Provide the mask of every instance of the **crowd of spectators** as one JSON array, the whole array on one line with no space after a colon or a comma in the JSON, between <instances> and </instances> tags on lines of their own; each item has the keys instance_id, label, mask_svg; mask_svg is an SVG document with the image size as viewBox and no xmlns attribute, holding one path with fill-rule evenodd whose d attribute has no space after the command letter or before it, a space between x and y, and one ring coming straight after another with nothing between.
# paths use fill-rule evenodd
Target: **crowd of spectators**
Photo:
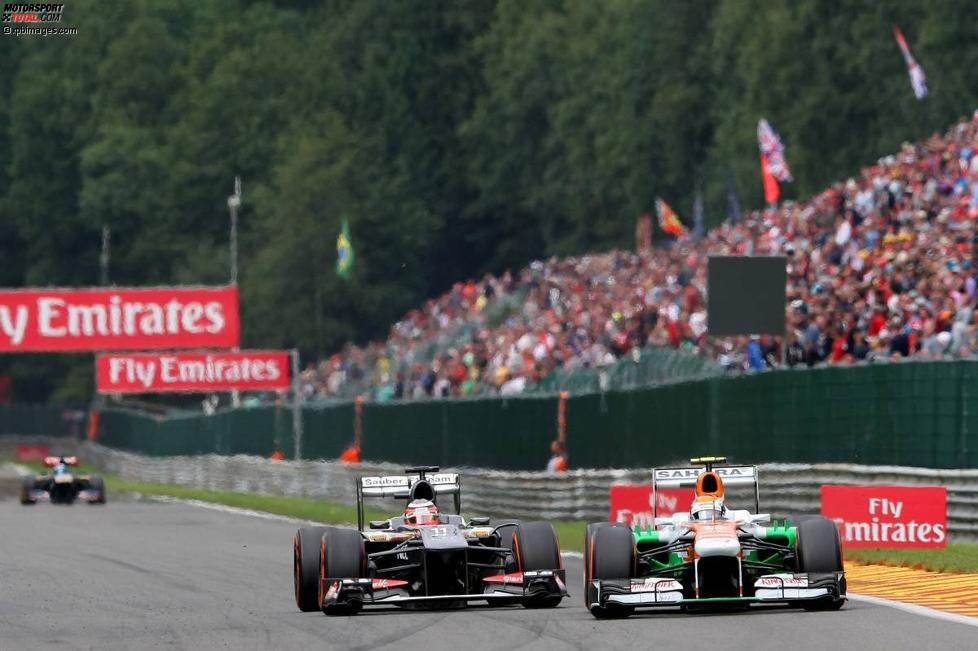
<instances>
[{"instance_id":1,"label":"crowd of spectators","mask_svg":"<svg viewBox=\"0 0 978 651\"><path fill-rule=\"evenodd\" d=\"M536 261L521 271L455 284L448 293L409 313L392 327L388 340L359 347L352 345L306 369L302 376L308 396L347 396L352 391L368 393L375 400L486 394L516 394L560 366L568 371L605 366L643 346L672 347L710 356L729 369L756 370L782 365L844 364L895 358L951 358L978 354L975 223L978 218L978 111L974 118L916 145L911 144L805 202L787 201L777 207L729 220L698 238L689 234L643 255L622 251ZM706 335L706 261L709 255L787 255L787 337L715 338Z\"/></svg>"}]
</instances>

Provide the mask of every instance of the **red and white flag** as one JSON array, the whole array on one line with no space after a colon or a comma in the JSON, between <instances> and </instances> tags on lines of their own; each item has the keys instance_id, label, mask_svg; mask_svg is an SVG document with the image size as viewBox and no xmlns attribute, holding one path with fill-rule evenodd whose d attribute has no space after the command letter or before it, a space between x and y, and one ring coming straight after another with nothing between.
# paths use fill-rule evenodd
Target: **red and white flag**
<instances>
[{"instance_id":1,"label":"red and white flag","mask_svg":"<svg viewBox=\"0 0 978 651\"><path fill-rule=\"evenodd\" d=\"M894 25L894 35L903 56L908 72L913 91L917 100L922 100L928 96L928 90L926 82L926 76L923 70L913 57L905 38L900 29Z\"/></svg>"},{"instance_id":2,"label":"red and white flag","mask_svg":"<svg viewBox=\"0 0 978 651\"><path fill-rule=\"evenodd\" d=\"M784 146L778 134L763 117L758 124L758 141L764 190L766 203L776 203L780 195L779 182L791 182L793 179L784 155Z\"/></svg>"}]
</instances>

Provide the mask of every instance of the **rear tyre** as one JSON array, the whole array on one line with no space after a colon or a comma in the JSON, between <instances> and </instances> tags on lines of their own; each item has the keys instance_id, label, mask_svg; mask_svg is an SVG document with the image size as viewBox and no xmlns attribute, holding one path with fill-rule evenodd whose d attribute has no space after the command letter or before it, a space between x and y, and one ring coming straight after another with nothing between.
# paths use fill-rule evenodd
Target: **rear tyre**
<instances>
[{"instance_id":1,"label":"rear tyre","mask_svg":"<svg viewBox=\"0 0 978 651\"><path fill-rule=\"evenodd\" d=\"M799 523L798 528L797 553L799 570L808 573L835 573L843 571L843 564L840 537L835 523L825 517L812 517ZM802 601L801 605L805 610L812 611L838 610L845 604L845 584L843 579L842 596L838 598L832 597L810 601Z\"/></svg>"},{"instance_id":2,"label":"rear tyre","mask_svg":"<svg viewBox=\"0 0 978 651\"><path fill-rule=\"evenodd\" d=\"M547 522L530 522L518 524L513 535L513 547L519 572L543 570L553 570L562 568L558 538L552 525ZM526 608L555 608L564 596L550 594L543 596L535 596L522 599L522 605Z\"/></svg>"},{"instance_id":3,"label":"rear tyre","mask_svg":"<svg viewBox=\"0 0 978 651\"><path fill-rule=\"evenodd\" d=\"M36 500L32 498L31 494L35 487L35 481L33 476L27 475L22 478L21 486L20 499L21 504L26 505L36 504Z\"/></svg>"},{"instance_id":4,"label":"rear tyre","mask_svg":"<svg viewBox=\"0 0 978 651\"><path fill-rule=\"evenodd\" d=\"M95 504L106 504L106 493L104 481L100 475L92 475L89 481L89 489L97 494L96 498L89 503Z\"/></svg>"},{"instance_id":5,"label":"rear tyre","mask_svg":"<svg viewBox=\"0 0 978 651\"><path fill-rule=\"evenodd\" d=\"M634 612L634 607L615 605L600 606L593 602L595 595L592 590L592 581L610 579L629 579L635 576L637 554L631 530L625 524L604 522L589 524L586 529L584 550L585 604L594 617L602 619L626 618Z\"/></svg>"},{"instance_id":6,"label":"rear tyre","mask_svg":"<svg viewBox=\"0 0 978 651\"><path fill-rule=\"evenodd\" d=\"M293 542L294 548L294 586L296 606L304 613L320 610L319 594L320 564L320 541L327 527L303 527L298 530L294 536Z\"/></svg>"},{"instance_id":7,"label":"rear tyre","mask_svg":"<svg viewBox=\"0 0 978 651\"><path fill-rule=\"evenodd\" d=\"M323 598L323 585L327 578L362 578L368 575L363 538L358 530L328 527L322 535L320 542L320 573L318 601L324 614L329 615L355 615L362 607L362 600L352 599L341 605L322 606Z\"/></svg>"}]
</instances>

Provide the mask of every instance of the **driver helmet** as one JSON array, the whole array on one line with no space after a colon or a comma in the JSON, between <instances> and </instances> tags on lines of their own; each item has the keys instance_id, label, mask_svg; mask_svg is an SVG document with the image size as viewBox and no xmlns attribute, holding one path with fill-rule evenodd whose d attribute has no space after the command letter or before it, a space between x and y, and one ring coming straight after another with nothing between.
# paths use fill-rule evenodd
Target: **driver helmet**
<instances>
[{"instance_id":1,"label":"driver helmet","mask_svg":"<svg viewBox=\"0 0 978 651\"><path fill-rule=\"evenodd\" d=\"M698 521L709 521L723 519L725 516L726 510L723 497L697 497L693 504L690 512L691 520Z\"/></svg>"},{"instance_id":2,"label":"driver helmet","mask_svg":"<svg viewBox=\"0 0 978 651\"><path fill-rule=\"evenodd\" d=\"M56 476L62 475L67 473L67 464L63 456L53 468L53 474Z\"/></svg>"},{"instance_id":3,"label":"driver helmet","mask_svg":"<svg viewBox=\"0 0 978 651\"><path fill-rule=\"evenodd\" d=\"M404 514L406 524L411 525L419 526L439 524L439 515L437 507L431 500L421 499L417 499L412 501L408 504Z\"/></svg>"}]
</instances>

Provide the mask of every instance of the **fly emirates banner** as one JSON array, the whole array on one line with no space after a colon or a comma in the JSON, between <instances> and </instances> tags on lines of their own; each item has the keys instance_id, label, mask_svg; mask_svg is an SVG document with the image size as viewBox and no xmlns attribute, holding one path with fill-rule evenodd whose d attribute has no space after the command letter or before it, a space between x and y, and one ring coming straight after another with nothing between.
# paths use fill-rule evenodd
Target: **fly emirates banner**
<instances>
[{"instance_id":1,"label":"fly emirates banner","mask_svg":"<svg viewBox=\"0 0 978 651\"><path fill-rule=\"evenodd\" d=\"M219 287L187 287L0 290L0 352L124 350L149 350L191 348L233 348L240 344L239 302L237 286Z\"/></svg>"},{"instance_id":2,"label":"fly emirates banner","mask_svg":"<svg viewBox=\"0 0 978 651\"><path fill-rule=\"evenodd\" d=\"M843 545L850 547L945 547L947 543L947 489L943 486L855 485L822 485L821 490L821 514L835 521L839 528Z\"/></svg>"},{"instance_id":3,"label":"fly emirates banner","mask_svg":"<svg viewBox=\"0 0 978 651\"><path fill-rule=\"evenodd\" d=\"M288 351L238 351L232 352L114 353L99 354L96 360L97 389L101 393L205 392L213 391L287 389L290 384L290 355Z\"/></svg>"}]
</instances>

